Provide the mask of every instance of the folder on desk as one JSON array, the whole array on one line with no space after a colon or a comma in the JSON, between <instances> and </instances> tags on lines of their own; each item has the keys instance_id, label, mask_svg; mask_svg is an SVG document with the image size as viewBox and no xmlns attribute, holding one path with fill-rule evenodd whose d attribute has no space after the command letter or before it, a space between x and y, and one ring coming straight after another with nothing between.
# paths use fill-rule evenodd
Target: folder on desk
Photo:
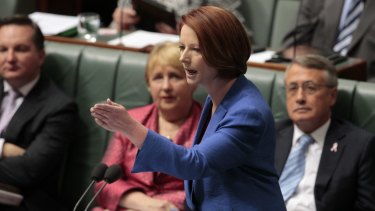
<instances>
[{"instance_id":1,"label":"folder on desk","mask_svg":"<svg viewBox=\"0 0 375 211\"><path fill-rule=\"evenodd\" d=\"M121 44L127 47L139 49L152 45L155 45L159 43L168 41L173 42L178 42L179 40L179 36L177 35L170 34L166 34L141 30L138 30L123 36L120 38L116 38L112 40L108 41L108 44L113 45L117 45Z\"/></svg>"},{"instance_id":2,"label":"folder on desk","mask_svg":"<svg viewBox=\"0 0 375 211\"><path fill-rule=\"evenodd\" d=\"M45 35L51 35L70 36L74 36L77 32L76 28L78 24L78 17L74 16L71 16L55 14L40 12L35 12L29 15L29 17L36 23L37 23L41 30L44 36Z\"/></svg>"}]
</instances>

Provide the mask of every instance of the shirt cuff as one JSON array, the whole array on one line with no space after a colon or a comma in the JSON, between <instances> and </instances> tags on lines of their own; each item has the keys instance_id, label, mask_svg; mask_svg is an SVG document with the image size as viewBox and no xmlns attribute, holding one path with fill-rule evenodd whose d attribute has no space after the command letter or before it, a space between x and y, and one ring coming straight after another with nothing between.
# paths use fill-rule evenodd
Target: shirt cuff
<instances>
[{"instance_id":1,"label":"shirt cuff","mask_svg":"<svg viewBox=\"0 0 375 211\"><path fill-rule=\"evenodd\" d=\"M5 139L4 138L0 138L0 158L2 158L3 152L3 146L5 142Z\"/></svg>"}]
</instances>

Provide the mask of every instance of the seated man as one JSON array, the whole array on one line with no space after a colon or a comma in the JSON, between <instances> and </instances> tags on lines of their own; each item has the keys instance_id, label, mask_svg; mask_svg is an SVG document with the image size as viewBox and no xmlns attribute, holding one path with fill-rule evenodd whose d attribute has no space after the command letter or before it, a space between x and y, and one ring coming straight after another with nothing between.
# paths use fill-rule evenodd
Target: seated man
<instances>
[{"instance_id":1,"label":"seated man","mask_svg":"<svg viewBox=\"0 0 375 211\"><path fill-rule=\"evenodd\" d=\"M69 142L73 136L74 123L78 117L76 104L60 90L56 86L51 80L41 73L40 69L45 57L44 44L44 38L38 26L27 17L21 16L16 16L0 20L0 100L1 104L0 123L0 182L20 189L24 198L19 206L12 206L0 205L0 211L14 210L31 211L41 211L62 210L62 207L58 201L57 196L58 178L62 162Z\"/></svg>"},{"instance_id":2,"label":"seated man","mask_svg":"<svg viewBox=\"0 0 375 211\"><path fill-rule=\"evenodd\" d=\"M356 210L375 210L375 135L357 127L346 121L332 117L331 109L336 102L338 81L334 66L326 58L316 55L298 56L287 69L285 75L286 104L288 113L290 119L284 120L277 123L277 138L275 154L275 165L280 177L279 182L288 211L314 210L321 211Z\"/></svg>"},{"instance_id":3,"label":"seated man","mask_svg":"<svg viewBox=\"0 0 375 211\"><path fill-rule=\"evenodd\" d=\"M302 0L300 10L298 16L298 27L290 26L294 28L284 38L283 44L286 49L283 57L292 58L294 53L294 47L296 47L297 56L304 52L310 52L311 48L327 51L333 51L339 53L344 56L355 57L363 59L367 62L367 78L371 81L375 81L375 29L374 25L375 21L375 1L367 0Z\"/></svg>"},{"instance_id":4,"label":"seated man","mask_svg":"<svg viewBox=\"0 0 375 211\"><path fill-rule=\"evenodd\" d=\"M149 20L142 20L142 19L133 8L133 5L127 0L118 0L118 8L115 9L113 13L113 21L112 25L119 29L127 29L135 27L141 29L151 31L156 31L161 33L178 34L177 29L179 27L172 27L165 23L161 22L156 22ZM198 7L204 5L212 5L219 6L225 8L229 10L243 23L246 30L251 38L251 33L249 29L245 26L245 19L239 11L241 4L242 0L193 0L195 1L179 0L170 1L162 0L151 0L164 6L175 11L176 20L177 24L182 16L190 10Z\"/></svg>"}]
</instances>

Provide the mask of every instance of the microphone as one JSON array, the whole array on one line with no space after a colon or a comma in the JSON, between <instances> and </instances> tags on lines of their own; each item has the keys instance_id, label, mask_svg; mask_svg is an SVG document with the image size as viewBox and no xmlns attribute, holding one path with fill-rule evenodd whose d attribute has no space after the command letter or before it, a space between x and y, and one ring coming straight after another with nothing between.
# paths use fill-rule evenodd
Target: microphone
<instances>
[{"instance_id":1,"label":"microphone","mask_svg":"<svg viewBox=\"0 0 375 211\"><path fill-rule=\"evenodd\" d=\"M293 35L293 55L292 59L294 59L296 57L297 51L297 33L299 33L301 29L300 30L299 25L300 13L304 12L302 11L303 9L303 0L301 0L300 3L296 19L295 27L295 31Z\"/></svg>"},{"instance_id":2,"label":"microphone","mask_svg":"<svg viewBox=\"0 0 375 211\"><path fill-rule=\"evenodd\" d=\"M116 164L110 166L105 172L103 180L104 182L102 185L93 197L86 206L85 211L89 210L88 209L95 199L97 197L107 184L110 184L119 179L122 175L122 169L120 165Z\"/></svg>"},{"instance_id":3,"label":"microphone","mask_svg":"<svg viewBox=\"0 0 375 211\"><path fill-rule=\"evenodd\" d=\"M119 28L118 26L119 30L118 33L120 44L121 46L122 44L123 29L122 29L124 22L123 24L124 9L125 7L131 5L129 1L130 0L118 0L118 4L117 7L120 8L120 17Z\"/></svg>"},{"instance_id":4,"label":"microphone","mask_svg":"<svg viewBox=\"0 0 375 211\"><path fill-rule=\"evenodd\" d=\"M103 180L106 171L108 167L106 164L100 163L96 165L92 171L91 176L91 180L92 180L89 185L79 199L75 205L74 209L72 210L74 211L76 210L78 206L81 202L84 197L95 182L99 182L99 181Z\"/></svg>"}]
</instances>

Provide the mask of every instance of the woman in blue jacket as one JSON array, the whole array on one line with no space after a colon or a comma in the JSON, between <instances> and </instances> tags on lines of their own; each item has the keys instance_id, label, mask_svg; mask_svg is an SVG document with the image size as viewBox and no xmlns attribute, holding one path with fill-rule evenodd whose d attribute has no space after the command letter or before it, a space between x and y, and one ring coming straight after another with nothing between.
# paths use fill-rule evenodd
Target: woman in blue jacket
<instances>
[{"instance_id":1,"label":"woman in blue jacket","mask_svg":"<svg viewBox=\"0 0 375 211\"><path fill-rule=\"evenodd\" d=\"M148 129L130 117L123 106L109 100L105 103L97 104L90 109L97 124L110 131L120 131L132 141L139 149L132 173L150 171L163 172L185 180L186 201L190 208L196 210L266 210L273 211L286 210L278 183L278 178L274 168L274 155L275 135L274 120L268 105L254 84L246 79L244 75L247 69L247 61L251 53L251 47L246 33L243 27L233 14L222 8L211 6L205 6L194 10L183 16L180 32L180 59L184 67L188 83L194 85L201 84L208 93L192 148L187 148L174 144L167 139Z\"/></svg>"}]
</instances>

